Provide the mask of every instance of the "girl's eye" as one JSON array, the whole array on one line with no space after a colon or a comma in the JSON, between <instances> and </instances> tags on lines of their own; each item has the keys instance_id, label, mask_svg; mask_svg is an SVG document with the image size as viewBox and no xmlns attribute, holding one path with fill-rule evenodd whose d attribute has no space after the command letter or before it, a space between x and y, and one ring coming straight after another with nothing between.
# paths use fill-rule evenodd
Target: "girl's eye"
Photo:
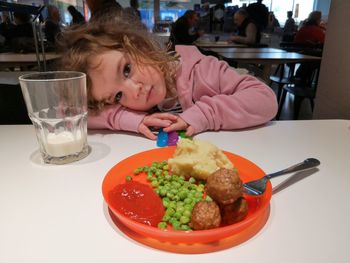
<instances>
[{"instance_id":1,"label":"girl's eye","mask_svg":"<svg viewBox=\"0 0 350 263\"><path fill-rule=\"evenodd\" d=\"M116 95L114 99L114 100L117 104L121 99L122 97L122 93L120 90Z\"/></svg>"},{"instance_id":2,"label":"girl's eye","mask_svg":"<svg viewBox=\"0 0 350 263\"><path fill-rule=\"evenodd\" d=\"M131 65L130 64L126 64L124 67L123 72L124 77L128 78L130 74L131 70Z\"/></svg>"}]
</instances>

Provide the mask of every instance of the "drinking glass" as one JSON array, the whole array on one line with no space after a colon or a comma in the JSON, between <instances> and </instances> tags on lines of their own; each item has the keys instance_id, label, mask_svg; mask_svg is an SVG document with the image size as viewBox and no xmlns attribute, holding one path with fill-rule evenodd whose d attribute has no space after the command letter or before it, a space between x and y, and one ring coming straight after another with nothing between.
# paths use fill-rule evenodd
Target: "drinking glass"
<instances>
[{"instance_id":1,"label":"drinking glass","mask_svg":"<svg viewBox=\"0 0 350 263\"><path fill-rule=\"evenodd\" d=\"M38 142L41 155L45 163L54 164L64 164L79 160L87 156L89 152L87 141L87 104L86 75L80 72L66 71L53 71L51 72L40 72L27 74L19 77L21 88L28 112L28 114L34 126Z\"/></svg>"}]
</instances>

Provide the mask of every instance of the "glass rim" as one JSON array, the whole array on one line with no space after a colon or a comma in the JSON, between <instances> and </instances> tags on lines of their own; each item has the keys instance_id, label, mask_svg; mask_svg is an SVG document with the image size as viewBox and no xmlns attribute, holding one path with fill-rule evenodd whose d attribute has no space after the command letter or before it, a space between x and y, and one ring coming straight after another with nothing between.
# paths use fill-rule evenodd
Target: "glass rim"
<instances>
[{"instance_id":1,"label":"glass rim","mask_svg":"<svg viewBox=\"0 0 350 263\"><path fill-rule=\"evenodd\" d=\"M47 71L45 72L35 72L29 73L22 75L19 77L19 81L34 82L39 82L37 81L43 82L62 81L72 80L77 79L85 78L86 74L82 72L76 71ZM66 74L68 76L67 77L47 78L48 79L41 78L38 76L46 75L50 76L51 75L55 76L54 75L56 74L62 74L62 75ZM39 77L35 78L29 78L27 77L32 77L34 76L36 75ZM68 75L72 74L72 76Z\"/></svg>"}]
</instances>

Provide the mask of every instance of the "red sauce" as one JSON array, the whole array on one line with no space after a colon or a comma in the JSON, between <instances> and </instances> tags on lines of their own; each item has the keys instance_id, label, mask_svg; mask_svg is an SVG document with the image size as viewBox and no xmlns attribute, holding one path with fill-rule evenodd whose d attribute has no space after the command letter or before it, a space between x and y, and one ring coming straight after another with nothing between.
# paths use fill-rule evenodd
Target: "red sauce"
<instances>
[{"instance_id":1,"label":"red sauce","mask_svg":"<svg viewBox=\"0 0 350 263\"><path fill-rule=\"evenodd\" d=\"M162 220L164 213L164 208L162 202L160 198L154 191L150 186L134 181L129 181L127 182L116 186L109 194L110 202L112 207L122 214L130 218L135 221L146 224L152 226L156 226Z\"/></svg>"}]
</instances>

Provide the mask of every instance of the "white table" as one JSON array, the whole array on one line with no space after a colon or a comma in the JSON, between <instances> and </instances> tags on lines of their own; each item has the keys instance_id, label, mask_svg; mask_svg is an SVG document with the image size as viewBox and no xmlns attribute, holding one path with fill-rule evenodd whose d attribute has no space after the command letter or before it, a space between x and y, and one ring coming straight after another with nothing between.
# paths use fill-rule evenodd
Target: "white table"
<instances>
[{"instance_id":1,"label":"white table","mask_svg":"<svg viewBox=\"0 0 350 263\"><path fill-rule=\"evenodd\" d=\"M277 192L272 196L270 216L266 224L254 237L239 245L219 252L196 255L175 254L150 248L127 237L112 223L102 196L101 189L102 180L109 169L120 160L135 153L155 147L155 142L135 135L123 133L95 132L87 138L92 148L91 154L85 159L73 164L61 166L42 165L37 157L37 144L32 126L0 126L0 262L55 262L59 263L66 262L197 262L277 262L291 263L298 262L348 262L350 246L350 120L320 120L318 121L287 121L273 122L263 127L239 131L215 133L211 132L200 134L198 138L209 140L221 148L243 156L254 162L267 172L273 172L309 157L318 158L321 162L319 171ZM275 188L290 177L286 176L273 179L272 183Z\"/></svg>"},{"instance_id":2,"label":"white table","mask_svg":"<svg viewBox=\"0 0 350 263\"><path fill-rule=\"evenodd\" d=\"M9 53L0 53L0 68L17 67L23 67L25 68L29 66L34 66L38 64L36 53L27 53L23 54L19 53L7 52ZM51 62L60 58L60 54L58 54L53 52L49 52L45 54L46 63L47 62ZM41 53L40 56L40 63L43 63L43 58Z\"/></svg>"}]
</instances>

